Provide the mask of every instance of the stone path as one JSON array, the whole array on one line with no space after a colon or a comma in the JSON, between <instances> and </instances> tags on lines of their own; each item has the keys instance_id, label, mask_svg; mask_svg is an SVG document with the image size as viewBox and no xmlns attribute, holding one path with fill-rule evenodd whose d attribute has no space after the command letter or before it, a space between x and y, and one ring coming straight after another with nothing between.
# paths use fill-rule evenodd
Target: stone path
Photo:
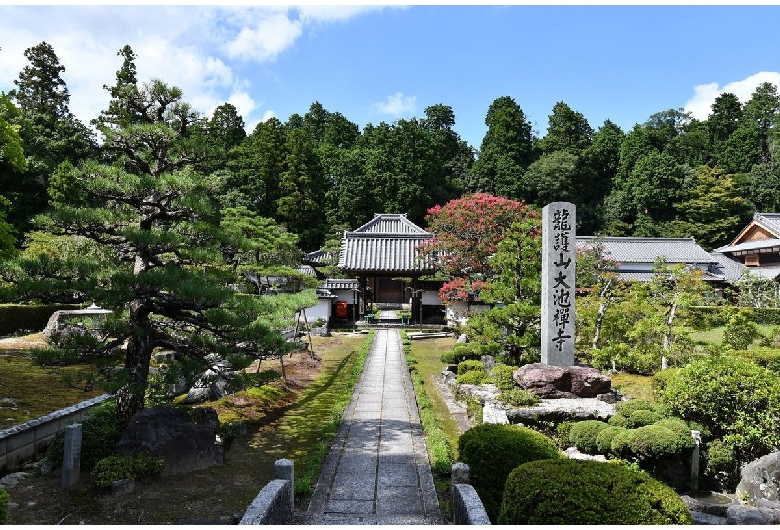
<instances>
[{"instance_id":1,"label":"stone path","mask_svg":"<svg viewBox=\"0 0 780 530\"><path fill-rule=\"evenodd\" d=\"M296 515L296 524L445 524L440 511L410 376L397 329L377 329L361 376L350 404L346 410L307 511Z\"/></svg>"}]
</instances>

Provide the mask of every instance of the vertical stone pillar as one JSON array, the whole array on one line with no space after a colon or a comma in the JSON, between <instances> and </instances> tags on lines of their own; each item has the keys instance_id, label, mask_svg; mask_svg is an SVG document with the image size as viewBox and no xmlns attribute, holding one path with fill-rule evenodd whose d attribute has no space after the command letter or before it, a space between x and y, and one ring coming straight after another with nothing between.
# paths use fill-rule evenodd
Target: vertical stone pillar
<instances>
[{"instance_id":1,"label":"vertical stone pillar","mask_svg":"<svg viewBox=\"0 0 780 530\"><path fill-rule=\"evenodd\" d=\"M64 489L73 486L78 480L80 476L80 461L82 438L82 424L73 424L65 427L61 487Z\"/></svg>"},{"instance_id":2,"label":"vertical stone pillar","mask_svg":"<svg viewBox=\"0 0 780 530\"><path fill-rule=\"evenodd\" d=\"M691 487L698 488L698 484L700 464L700 456L701 436L700 431L695 430L691 430L692 439L694 439L695 445L692 451L691 464Z\"/></svg>"},{"instance_id":3,"label":"vertical stone pillar","mask_svg":"<svg viewBox=\"0 0 780 530\"><path fill-rule=\"evenodd\" d=\"M288 459L279 459L275 461L274 466L275 478L289 481L291 490L290 501L291 514L294 510L294 462Z\"/></svg>"},{"instance_id":4,"label":"vertical stone pillar","mask_svg":"<svg viewBox=\"0 0 780 530\"><path fill-rule=\"evenodd\" d=\"M542 211L542 270L541 353L542 363L555 366L570 366L574 364L575 312L576 221L576 205L566 202L555 202L544 207Z\"/></svg>"}]
</instances>

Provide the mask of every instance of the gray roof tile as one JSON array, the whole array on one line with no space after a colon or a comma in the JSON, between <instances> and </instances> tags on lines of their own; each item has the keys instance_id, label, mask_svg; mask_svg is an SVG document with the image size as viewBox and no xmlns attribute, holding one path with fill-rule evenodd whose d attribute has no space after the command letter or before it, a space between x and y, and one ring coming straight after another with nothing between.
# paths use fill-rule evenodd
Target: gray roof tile
<instances>
[{"instance_id":1,"label":"gray roof tile","mask_svg":"<svg viewBox=\"0 0 780 530\"><path fill-rule=\"evenodd\" d=\"M432 238L432 235L408 220L404 214L376 214L373 220L354 231L345 233L342 239L338 267L345 271L363 271L397 273L430 273L436 270L435 264L430 256L419 257L419 250L422 243Z\"/></svg>"},{"instance_id":2,"label":"gray roof tile","mask_svg":"<svg viewBox=\"0 0 780 530\"><path fill-rule=\"evenodd\" d=\"M597 239L603 242L605 256L621 264L632 263L654 263L657 257L664 256L668 264L686 263L690 264L699 263L713 263L715 260L691 238L650 238L628 237L613 237L577 236L577 247L581 248L588 244L593 244Z\"/></svg>"}]
</instances>

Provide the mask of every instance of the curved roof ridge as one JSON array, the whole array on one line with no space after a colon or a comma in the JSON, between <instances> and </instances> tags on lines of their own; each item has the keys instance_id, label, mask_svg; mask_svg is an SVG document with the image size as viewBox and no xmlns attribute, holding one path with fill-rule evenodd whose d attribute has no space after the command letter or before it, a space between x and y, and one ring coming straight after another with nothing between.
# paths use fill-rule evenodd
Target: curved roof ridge
<instances>
[{"instance_id":1,"label":"curved roof ridge","mask_svg":"<svg viewBox=\"0 0 780 530\"><path fill-rule=\"evenodd\" d=\"M425 235L429 233L408 219L406 213L401 214L375 213L373 219L350 233L350 234L359 233L394 234L418 234Z\"/></svg>"}]
</instances>

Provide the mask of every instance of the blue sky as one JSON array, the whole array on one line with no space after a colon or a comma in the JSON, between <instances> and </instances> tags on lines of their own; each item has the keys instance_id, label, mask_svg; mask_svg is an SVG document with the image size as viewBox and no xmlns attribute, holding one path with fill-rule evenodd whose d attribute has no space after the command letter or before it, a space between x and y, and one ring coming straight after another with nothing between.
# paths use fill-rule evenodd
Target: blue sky
<instances>
[{"instance_id":1,"label":"blue sky","mask_svg":"<svg viewBox=\"0 0 780 530\"><path fill-rule=\"evenodd\" d=\"M44 40L52 45L66 71L63 76L71 93L71 109L85 124L107 106L108 94L101 86L113 83L121 61L116 52L127 43L136 51L139 80L157 77L182 89L186 100L207 116L226 100L236 106L251 131L258 122L273 116L285 122L293 112L303 115L316 100L331 112L339 112L360 126L423 115L427 106L440 103L453 107L456 131L473 147L478 148L486 130L484 120L488 107L497 97L510 96L517 102L540 135L544 133L552 106L560 100L584 115L595 130L608 118L627 131L656 112L683 107L699 119L706 118L715 97L724 90L735 93L744 103L760 82L768 81L780 85L780 6L677 5L506 5L318 6L239 6L181 5L21 6L0 4L0 91L8 91L26 62L22 52Z\"/></svg>"}]
</instances>

